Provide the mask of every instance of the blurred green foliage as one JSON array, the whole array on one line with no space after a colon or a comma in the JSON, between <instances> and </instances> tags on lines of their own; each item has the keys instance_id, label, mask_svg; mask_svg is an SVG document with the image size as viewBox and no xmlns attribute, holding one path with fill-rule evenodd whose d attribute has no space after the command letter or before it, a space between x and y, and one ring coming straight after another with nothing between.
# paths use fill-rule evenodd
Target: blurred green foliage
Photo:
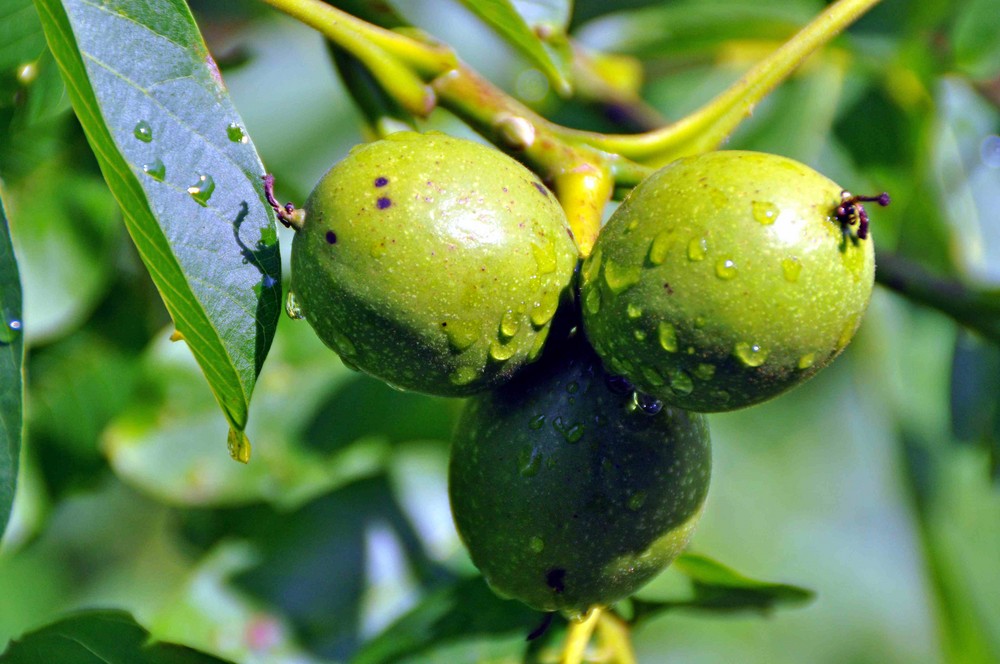
<instances>
[{"instance_id":1,"label":"blurred green foliage","mask_svg":"<svg viewBox=\"0 0 1000 664\"><path fill-rule=\"evenodd\" d=\"M0 650L17 638L0 662L17 662L60 630L98 630L107 621L127 624L134 646L148 635L206 653L149 654L149 661L325 662L546 661L565 626L558 623L530 646L524 640L542 616L491 594L475 574L451 525L446 489L447 440L460 403L393 391L345 368L301 322L283 319L257 383L248 429L255 453L248 467L231 462L223 444L228 426L187 346L170 342L169 318L124 231L119 210L96 168L29 0L8 0L0 11L0 184L24 290L27 421L13 513L0 546ZM707 508L692 547L750 575L804 586L759 583L696 556L663 574L620 613L640 617L633 634L639 662L992 663L1000 660L1000 496L990 478L1000 476L1000 357L995 346L940 312L884 289L878 292L858 337L836 365L787 396L745 411L711 416L715 472ZM922 266L950 284L994 292L1000 285L1000 19L995 0L886 0L758 106L725 147L764 150L800 159L857 192L891 191L894 205L872 215L878 251ZM610 130L685 115L722 89L825 5L817 0L575 2L572 36L589 49L635 57L645 72L640 98L561 98L536 67L459 3L392 2L405 19L453 45L461 57L547 116L576 127ZM191 2L249 136L278 183L279 199L301 201L325 170L364 137L361 120L319 35L255 2ZM469 136L469 130L441 112L420 126ZM524 3L544 7L564 18L567 3ZM278 237L286 267L291 235L282 229Z\"/></svg>"}]
</instances>

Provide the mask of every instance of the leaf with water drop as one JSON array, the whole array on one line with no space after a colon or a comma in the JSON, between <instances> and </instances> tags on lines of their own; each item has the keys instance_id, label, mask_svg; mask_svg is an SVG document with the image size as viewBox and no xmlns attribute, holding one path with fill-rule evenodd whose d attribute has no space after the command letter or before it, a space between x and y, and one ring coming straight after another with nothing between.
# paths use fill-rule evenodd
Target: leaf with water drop
<instances>
[{"instance_id":1,"label":"leaf with water drop","mask_svg":"<svg viewBox=\"0 0 1000 664\"><path fill-rule=\"evenodd\" d=\"M18 470L18 463L22 432L23 402L23 383L22 372L24 349L21 328L21 289L18 268L11 243L7 221L2 202L0 202L0 376L4 377L0 384L0 537L4 532L12 507Z\"/></svg>"},{"instance_id":2,"label":"leaf with water drop","mask_svg":"<svg viewBox=\"0 0 1000 664\"><path fill-rule=\"evenodd\" d=\"M126 225L177 327L200 365L232 428L240 432L246 426L250 396L275 332L280 310L280 265L273 212L265 201L261 177L265 171L251 142L232 141L232 126L243 126L187 6L182 2L122 0L108 6L76 0L38 0L37 6L47 40L68 86L73 107L87 134L107 182L124 211Z\"/></svg>"}]
</instances>

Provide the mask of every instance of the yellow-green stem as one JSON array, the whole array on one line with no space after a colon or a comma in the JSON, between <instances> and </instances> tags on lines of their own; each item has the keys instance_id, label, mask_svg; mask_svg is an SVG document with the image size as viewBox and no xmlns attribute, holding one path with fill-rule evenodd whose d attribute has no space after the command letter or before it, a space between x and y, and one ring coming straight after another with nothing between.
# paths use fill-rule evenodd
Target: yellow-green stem
<instances>
[{"instance_id":1,"label":"yellow-green stem","mask_svg":"<svg viewBox=\"0 0 1000 664\"><path fill-rule=\"evenodd\" d=\"M609 651L611 657L610 661L616 664L638 664L632 646L628 626L622 621L610 612L606 612L601 615L597 628L598 635L604 648Z\"/></svg>"},{"instance_id":2,"label":"yellow-green stem","mask_svg":"<svg viewBox=\"0 0 1000 664\"><path fill-rule=\"evenodd\" d=\"M570 622L561 658L559 664L581 664L587 646L603 612L602 608L593 606L582 620Z\"/></svg>"}]
</instances>

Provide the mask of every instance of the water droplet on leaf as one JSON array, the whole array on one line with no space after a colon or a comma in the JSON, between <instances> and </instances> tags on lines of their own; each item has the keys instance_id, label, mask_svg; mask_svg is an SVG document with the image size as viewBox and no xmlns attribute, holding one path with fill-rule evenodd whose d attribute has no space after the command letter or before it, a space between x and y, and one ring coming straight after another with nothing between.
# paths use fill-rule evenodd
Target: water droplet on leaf
<instances>
[{"instance_id":1,"label":"water droplet on leaf","mask_svg":"<svg viewBox=\"0 0 1000 664\"><path fill-rule=\"evenodd\" d=\"M198 176L196 183L186 189L187 191L195 201L205 208L215 189L215 183L213 177L207 174L203 174Z\"/></svg>"},{"instance_id":2,"label":"water droplet on leaf","mask_svg":"<svg viewBox=\"0 0 1000 664\"><path fill-rule=\"evenodd\" d=\"M135 126L133 131L134 137L143 142L148 143L153 140L153 133L150 124L144 120L140 120Z\"/></svg>"},{"instance_id":3,"label":"water droplet on leaf","mask_svg":"<svg viewBox=\"0 0 1000 664\"><path fill-rule=\"evenodd\" d=\"M164 181L166 170L163 162L157 158L150 162L143 164L142 168L145 174L157 181Z\"/></svg>"}]
</instances>

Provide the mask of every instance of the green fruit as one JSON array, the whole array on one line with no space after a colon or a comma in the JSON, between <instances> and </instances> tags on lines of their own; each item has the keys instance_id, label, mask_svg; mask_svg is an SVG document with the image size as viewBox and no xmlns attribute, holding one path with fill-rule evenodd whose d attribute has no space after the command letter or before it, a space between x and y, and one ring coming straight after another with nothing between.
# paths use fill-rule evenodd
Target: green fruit
<instances>
[{"instance_id":1,"label":"green fruit","mask_svg":"<svg viewBox=\"0 0 1000 664\"><path fill-rule=\"evenodd\" d=\"M324 176L306 202L304 225L294 238L292 253L292 289L301 311L323 341L348 363L397 387L446 396L466 395L497 385L539 355L557 307L567 291L578 257L562 208L534 174L508 156L483 145L437 133L402 132L355 149Z\"/></svg>"},{"instance_id":2,"label":"green fruit","mask_svg":"<svg viewBox=\"0 0 1000 664\"><path fill-rule=\"evenodd\" d=\"M454 521L475 565L498 594L518 599L539 610L578 615L594 605L607 605L632 594L671 562L684 549L700 515L708 487L710 472L710 444L704 416L654 404L638 409L634 393L617 387L588 345L573 340L569 348L550 354L501 389L470 399L458 423L451 451L449 487Z\"/></svg>"},{"instance_id":3,"label":"green fruit","mask_svg":"<svg viewBox=\"0 0 1000 664\"><path fill-rule=\"evenodd\" d=\"M874 253L862 207L844 199L842 187L798 162L778 156L751 152L722 151L681 159L656 172L634 189L608 221L582 271L583 318L587 335L611 371L624 375L639 389L676 406L704 412L736 409L766 400L811 377L843 350L855 333L874 288Z\"/></svg>"}]
</instances>

